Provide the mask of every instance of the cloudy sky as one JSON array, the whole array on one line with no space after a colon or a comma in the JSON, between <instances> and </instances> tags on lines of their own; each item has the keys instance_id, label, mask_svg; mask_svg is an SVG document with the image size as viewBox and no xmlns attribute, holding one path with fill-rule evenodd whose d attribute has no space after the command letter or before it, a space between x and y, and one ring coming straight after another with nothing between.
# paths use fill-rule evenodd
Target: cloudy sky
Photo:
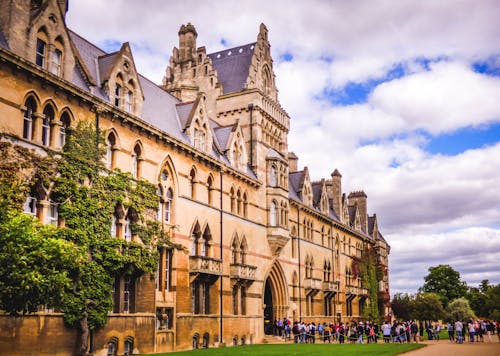
<instances>
[{"instance_id":1,"label":"cloudy sky","mask_svg":"<svg viewBox=\"0 0 500 356\"><path fill-rule=\"evenodd\" d=\"M122 42L130 41L138 70L156 83L161 83L173 46L178 46L177 32L181 24L191 22L196 26L199 46L205 46L209 53L256 41L260 22L265 23L269 31L280 102L291 116L289 148L299 156L299 166L307 165L314 180L326 177L337 167L341 173L344 192L363 189L368 194L369 214L377 213L380 229L392 247L390 260L391 292L417 292L430 265L448 264L461 273L462 279L470 285L477 285L483 278L500 284L500 2L483 0L323 1L225 1L86 0L71 1L67 21L70 28L107 51L117 50Z\"/></svg>"}]
</instances>

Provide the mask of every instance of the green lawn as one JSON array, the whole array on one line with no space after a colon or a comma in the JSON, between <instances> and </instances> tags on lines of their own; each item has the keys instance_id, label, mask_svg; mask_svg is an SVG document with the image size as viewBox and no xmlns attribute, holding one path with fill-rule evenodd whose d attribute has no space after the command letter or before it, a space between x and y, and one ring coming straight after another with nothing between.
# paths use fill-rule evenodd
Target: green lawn
<instances>
[{"instance_id":1,"label":"green lawn","mask_svg":"<svg viewBox=\"0 0 500 356\"><path fill-rule=\"evenodd\" d=\"M398 355L402 353L420 348L426 346L423 344L365 344L361 345L355 344L346 344L342 345L336 344L260 344L258 345L249 345L232 347L204 349L171 353L154 354L165 356L215 356L252 356L256 355L263 356L311 356L309 355L319 356L335 354L345 356L367 356L371 355L384 356Z\"/></svg>"}]
</instances>

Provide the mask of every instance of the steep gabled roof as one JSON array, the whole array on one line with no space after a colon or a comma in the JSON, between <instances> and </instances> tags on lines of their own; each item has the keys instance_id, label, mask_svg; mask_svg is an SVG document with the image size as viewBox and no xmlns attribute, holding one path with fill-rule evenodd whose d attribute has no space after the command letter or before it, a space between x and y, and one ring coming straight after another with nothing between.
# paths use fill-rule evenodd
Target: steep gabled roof
<instances>
[{"instance_id":1,"label":"steep gabled roof","mask_svg":"<svg viewBox=\"0 0 500 356\"><path fill-rule=\"evenodd\" d=\"M249 73L249 69L254 51L256 42L241 46L240 46L207 55L212 61L212 66L217 72L218 81L223 84L223 92L224 94L236 92L243 90Z\"/></svg>"},{"instance_id":2,"label":"steep gabled roof","mask_svg":"<svg viewBox=\"0 0 500 356\"><path fill-rule=\"evenodd\" d=\"M176 104L176 108L182 130L185 130L188 125L188 123L192 117L195 106L194 100L190 102L183 103L181 102Z\"/></svg>"},{"instance_id":3,"label":"steep gabled roof","mask_svg":"<svg viewBox=\"0 0 500 356\"><path fill-rule=\"evenodd\" d=\"M322 193L322 182L312 182L311 185L312 185L313 197L313 202L314 206L318 206L319 207L320 205Z\"/></svg>"},{"instance_id":4,"label":"steep gabled roof","mask_svg":"<svg viewBox=\"0 0 500 356\"><path fill-rule=\"evenodd\" d=\"M303 181L302 177L304 173L303 169L302 171L290 172L289 175L289 195L290 199L300 202L302 201L299 194L299 188L301 185L301 181Z\"/></svg>"}]
</instances>

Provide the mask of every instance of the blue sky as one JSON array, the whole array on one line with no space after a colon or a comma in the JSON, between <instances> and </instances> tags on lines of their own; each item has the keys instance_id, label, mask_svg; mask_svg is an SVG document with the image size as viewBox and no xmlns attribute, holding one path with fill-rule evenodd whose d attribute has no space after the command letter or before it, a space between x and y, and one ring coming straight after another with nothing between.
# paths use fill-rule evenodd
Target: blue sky
<instances>
[{"instance_id":1,"label":"blue sky","mask_svg":"<svg viewBox=\"0 0 500 356\"><path fill-rule=\"evenodd\" d=\"M429 1L413 0L404 1L374 0L341 1L257 0L202 2L187 0L182 2L145 0L138 2L131 0L90 1L72 2L67 19L68 27L107 50L117 50L123 42L130 41L136 66L141 73L155 82L161 83L173 47L178 45L177 33L181 25L190 22L196 26L199 46L205 46L209 53L256 41L261 22L268 27L280 103L292 118L288 146L299 158L299 167L307 165L313 179L327 178L336 167L343 174L342 186L345 192L363 189L368 196L369 214L376 213L381 231L391 246L390 267L392 292L417 292L429 267L449 263L469 285L477 285L484 277L495 283L500 283L500 146L500 4L497 0L462 1L458 0Z\"/></svg>"}]
</instances>

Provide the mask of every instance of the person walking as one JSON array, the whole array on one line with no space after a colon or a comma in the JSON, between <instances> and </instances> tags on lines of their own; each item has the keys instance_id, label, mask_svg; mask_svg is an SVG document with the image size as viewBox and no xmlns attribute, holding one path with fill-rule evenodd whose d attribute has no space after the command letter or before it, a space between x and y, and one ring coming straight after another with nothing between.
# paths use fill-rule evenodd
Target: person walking
<instances>
[{"instance_id":1,"label":"person walking","mask_svg":"<svg viewBox=\"0 0 500 356\"><path fill-rule=\"evenodd\" d=\"M456 342L461 344L462 342L463 344L463 323L459 320L457 320L454 325L455 331L457 336L457 340Z\"/></svg>"}]
</instances>

